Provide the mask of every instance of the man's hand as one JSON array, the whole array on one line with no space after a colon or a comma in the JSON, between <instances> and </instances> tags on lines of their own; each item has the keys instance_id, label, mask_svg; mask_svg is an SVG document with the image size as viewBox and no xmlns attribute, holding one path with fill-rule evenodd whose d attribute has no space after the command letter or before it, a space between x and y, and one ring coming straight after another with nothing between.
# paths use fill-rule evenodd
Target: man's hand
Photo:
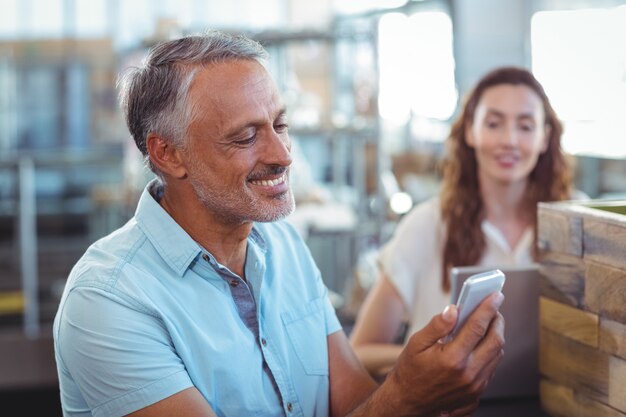
<instances>
[{"instance_id":1,"label":"man's hand","mask_svg":"<svg viewBox=\"0 0 626 417\"><path fill-rule=\"evenodd\" d=\"M440 416L438 415L460 416L471 415L478 405L479 398L486 387L503 355L504 339L504 321L498 310L503 300L502 293L495 293L482 302L455 338L449 344L440 344L440 340L452 331L458 316L456 307L450 306L441 314L434 317L426 327L412 336L393 369L381 387L387 394L388 406L396 409L395 415Z\"/></svg>"}]
</instances>

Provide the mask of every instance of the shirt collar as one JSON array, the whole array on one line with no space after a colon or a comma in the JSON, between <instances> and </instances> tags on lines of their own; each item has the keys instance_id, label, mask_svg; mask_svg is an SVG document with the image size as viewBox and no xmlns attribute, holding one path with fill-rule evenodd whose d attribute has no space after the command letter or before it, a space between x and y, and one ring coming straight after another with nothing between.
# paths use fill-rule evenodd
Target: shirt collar
<instances>
[{"instance_id":1,"label":"shirt collar","mask_svg":"<svg viewBox=\"0 0 626 417\"><path fill-rule=\"evenodd\" d=\"M248 238L248 241L253 243L256 244L261 251L262 253L266 253L267 249L266 241L264 239L258 228L256 223L254 223L250 234Z\"/></svg>"},{"instance_id":2,"label":"shirt collar","mask_svg":"<svg viewBox=\"0 0 626 417\"><path fill-rule=\"evenodd\" d=\"M146 186L140 198L135 215L138 224L149 240L163 259L182 277L193 260L198 256L202 249L176 222L160 205L156 199L164 191L160 180L154 179Z\"/></svg>"},{"instance_id":3,"label":"shirt collar","mask_svg":"<svg viewBox=\"0 0 626 417\"><path fill-rule=\"evenodd\" d=\"M204 252L208 253L194 240L188 234L160 205L156 199L162 195L163 187L159 179L153 179L145 188L141 196L135 213L135 217L139 226L163 259L182 277L193 261ZM254 244L264 253L268 250L266 243L255 223L247 240Z\"/></svg>"},{"instance_id":4,"label":"shirt collar","mask_svg":"<svg viewBox=\"0 0 626 417\"><path fill-rule=\"evenodd\" d=\"M528 226L514 248L511 248L504 235L499 229L487 220L482 221L481 228L486 237L499 247L502 252L508 255L520 256L520 254L527 252L533 243L533 235L534 235L532 227Z\"/></svg>"}]
</instances>

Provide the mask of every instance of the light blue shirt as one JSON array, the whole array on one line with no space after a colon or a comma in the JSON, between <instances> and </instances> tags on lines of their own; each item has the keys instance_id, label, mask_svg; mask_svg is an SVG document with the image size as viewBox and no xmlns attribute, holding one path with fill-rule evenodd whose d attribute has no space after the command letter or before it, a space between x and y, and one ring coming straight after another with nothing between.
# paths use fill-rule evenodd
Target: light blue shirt
<instances>
[{"instance_id":1,"label":"light blue shirt","mask_svg":"<svg viewBox=\"0 0 626 417\"><path fill-rule=\"evenodd\" d=\"M329 416L329 393L327 336L341 329L318 270L307 248L295 230L285 222L255 224L249 237L245 269L247 283L214 260L213 256L196 243L160 206L148 190L159 185L154 181L142 193L135 216L123 227L92 245L74 267L68 279L54 323L55 352L60 384L62 408L65 416L123 416L193 386L199 390L219 416ZM251 308L247 317L239 316L246 305ZM233 299L249 293L248 299Z\"/></svg>"}]
</instances>

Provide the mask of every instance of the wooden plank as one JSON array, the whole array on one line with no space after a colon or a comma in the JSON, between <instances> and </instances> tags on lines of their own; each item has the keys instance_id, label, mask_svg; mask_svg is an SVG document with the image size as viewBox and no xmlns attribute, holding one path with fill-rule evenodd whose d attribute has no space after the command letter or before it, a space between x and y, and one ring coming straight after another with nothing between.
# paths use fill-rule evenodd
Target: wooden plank
<instances>
[{"instance_id":1,"label":"wooden plank","mask_svg":"<svg viewBox=\"0 0 626 417\"><path fill-rule=\"evenodd\" d=\"M621 358L626 359L626 324L621 323L600 317L600 325L599 346L601 350Z\"/></svg>"},{"instance_id":2,"label":"wooden plank","mask_svg":"<svg viewBox=\"0 0 626 417\"><path fill-rule=\"evenodd\" d=\"M626 389L624 388L626 385L626 360L615 357L610 357L609 380L609 405L625 413L626 413Z\"/></svg>"},{"instance_id":3,"label":"wooden plank","mask_svg":"<svg viewBox=\"0 0 626 417\"><path fill-rule=\"evenodd\" d=\"M574 393L572 388L562 385L546 379L542 379L540 382L540 398L542 407L549 415L557 417L578 417L577 406L574 399Z\"/></svg>"},{"instance_id":4,"label":"wooden plank","mask_svg":"<svg viewBox=\"0 0 626 417\"><path fill-rule=\"evenodd\" d=\"M626 270L616 268L593 262L585 262L586 268L585 298L584 302L588 310L601 316L622 323L626 323L626 286Z\"/></svg>"},{"instance_id":5,"label":"wooden plank","mask_svg":"<svg viewBox=\"0 0 626 417\"><path fill-rule=\"evenodd\" d=\"M598 348L599 343L599 319L597 315L550 300L544 297L540 297L540 322L541 326L561 335L592 347Z\"/></svg>"},{"instance_id":6,"label":"wooden plank","mask_svg":"<svg viewBox=\"0 0 626 417\"><path fill-rule=\"evenodd\" d=\"M598 217L588 217L584 219L583 230L584 251L583 255L584 259L589 259L604 264L626 269L626 216L622 216L624 219L624 224L618 224L615 222L609 222L602 218Z\"/></svg>"},{"instance_id":7,"label":"wooden plank","mask_svg":"<svg viewBox=\"0 0 626 417\"><path fill-rule=\"evenodd\" d=\"M543 378L540 382L540 396L542 407L549 415L557 417L626 417L625 414L606 405L576 392L571 388Z\"/></svg>"},{"instance_id":8,"label":"wooden plank","mask_svg":"<svg viewBox=\"0 0 626 417\"><path fill-rule=\"evenodd\" d=\"M542 276L540 283L540 287L541 295L559 302L577 307L582 307L584 303L585 279L585 264L581 257L550 252L543 254L540 264L540 272Z\"/></svg>"},{"instance_id":9,"label":"wooden plank","mask_svg":"<svg viewBox=\"0 0 626 417\"><path fill-rule=\"evenodd\" d=\"M578 407L578 417L626 417L626 413L617 410L607 405L575 392L574 399Z\"/></svg>"},{"instance_id":10,"label":"wooden plank","mask_svg":"<svg viewBox=\"0 0 626 417\"><path fill-rule=\"evenodd\" d=\"M540 328L539 361L540 373L549 378L572 388L576 391L589 395L603 403L608 403L609 354L560 335L542 327Z\"/></svg>"},{"instance_id":11,"label":"wooden plank","mask_svg":"<svg viewBox=\"0 0 626 417\"><path fill-rule=\"evenodd\" d=\"M577 256L582 256L582 229L582 218L576 213L570 213L566 210L558 209L554 206L540 203L538 206L538 244L541 251L545 251L561 253Z\"/></svg>"}]
</instances>

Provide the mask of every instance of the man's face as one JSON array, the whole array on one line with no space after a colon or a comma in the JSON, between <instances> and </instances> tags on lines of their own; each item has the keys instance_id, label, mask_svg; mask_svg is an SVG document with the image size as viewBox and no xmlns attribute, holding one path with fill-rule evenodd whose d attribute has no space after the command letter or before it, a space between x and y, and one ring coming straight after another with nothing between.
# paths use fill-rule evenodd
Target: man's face
<instances>
[{"instance_id":1,"label":"man's face","mask_svg":"<svg viewBox=\"0 0 626 417\"><path fill-rule=\"evenodd\" d=\"M200 69L190 89L189 103L193 108L193 114L187 135L187 147L182 153L191 186L200 201L215 216L225 223L244 223L250 221L266 222L281 219L294 210L294 200L289 185L290 148L291 148L285 111L275 84L263 66L256 61L239 60L208 65Z\"/></svg>"}]
</instances>

